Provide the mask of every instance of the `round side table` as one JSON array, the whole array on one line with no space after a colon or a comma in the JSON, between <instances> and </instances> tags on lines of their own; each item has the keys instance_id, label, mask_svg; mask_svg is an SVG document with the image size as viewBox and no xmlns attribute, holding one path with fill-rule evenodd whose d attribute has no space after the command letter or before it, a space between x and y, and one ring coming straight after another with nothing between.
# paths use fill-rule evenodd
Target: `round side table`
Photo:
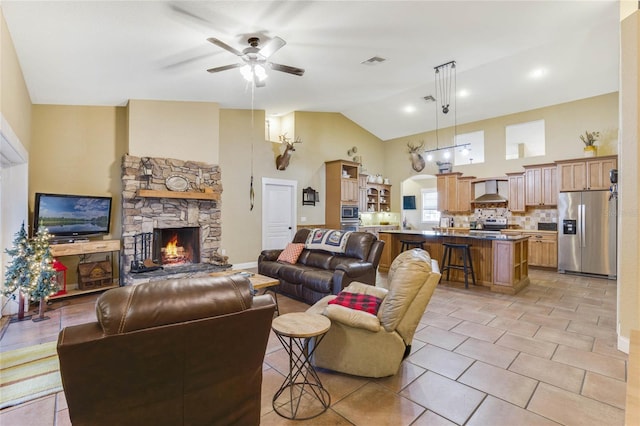
<instances>
[{"instance_id":1,"label":"round side table","mask_svg":"<svg viewBox=\"0 0 640 426\"><path fill-rule=\"evenodd\" d=\"M322 315L303 313L288 313L275 318L272 323L272 328L289 355L289 373L273 398L273 408L281 416L289 419L302 420L313 418L323 413L330 405L330 394L323 386L318 375L310 361L314 351L321 341L331 325L330 319Z\"/></svg>"}]
</instances>

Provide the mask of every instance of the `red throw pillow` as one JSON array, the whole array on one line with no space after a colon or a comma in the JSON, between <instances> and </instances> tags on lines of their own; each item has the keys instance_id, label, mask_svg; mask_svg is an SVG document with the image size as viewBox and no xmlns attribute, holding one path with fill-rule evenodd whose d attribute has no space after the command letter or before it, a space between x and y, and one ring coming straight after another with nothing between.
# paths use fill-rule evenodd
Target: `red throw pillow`
<instances>
[{"instance_id":1,"label":"red throw pillow","mask_svg":"<svg viewBox=\"0 0 640 426\"><path fill-rule=\"evenodd\" d=\"M281 253L276 261L280 261L292 264L296 263L304 248L306 244L300 243L289 243L286 247Z\"/></svg>"},{"instance_id":2,"label":"red throw pillow","mask_svg":"<svg viewBox=\"0 0 640 426\"><path fill-rule=\"evenodd\" d=\"M382 301L380 298L370 295L358 293L340 292L335 299L328 302L328 304L335 304L346 307L351 309L364 311L371 314L376 315Z\"/></svg>"}]
</instances>

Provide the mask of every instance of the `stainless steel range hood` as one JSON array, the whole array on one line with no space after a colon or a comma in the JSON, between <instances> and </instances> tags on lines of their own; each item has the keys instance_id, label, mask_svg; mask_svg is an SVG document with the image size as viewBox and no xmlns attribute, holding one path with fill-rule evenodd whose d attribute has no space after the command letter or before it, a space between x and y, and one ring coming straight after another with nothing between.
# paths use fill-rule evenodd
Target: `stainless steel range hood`
<instances>
[{"instance_id":1,"label":"stainless steel range hood","mask_svg":"<svg viewBox=\"0 0 640 426\"><path fill-rule=\"evenodd\" d=\"M486 180L484 183L485 187L484 188L485 190L483 195L481 195L474 199L474 203L481 204L507 203L507 198L499 194L498 185L498 179L493 179L491 180Z\"/></svg>"}]
</instances>

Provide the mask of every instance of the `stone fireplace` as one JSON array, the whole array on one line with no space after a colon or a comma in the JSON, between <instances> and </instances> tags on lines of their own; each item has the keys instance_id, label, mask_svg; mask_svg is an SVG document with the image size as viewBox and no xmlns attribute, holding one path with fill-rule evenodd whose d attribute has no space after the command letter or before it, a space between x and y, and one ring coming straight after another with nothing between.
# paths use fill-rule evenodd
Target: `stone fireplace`
<instances>
[{"instance_id":1,"label":"stone fireplace","mask_svg":"<svg viewBox=\"0 0 640 426\"><path fill-rule=\"evenodd\" d=\"M188 271L189 276L227 268L226 259L218 253L221 234L221 219L220 196L222 191L219 166L200 162L163 158L144 158L147 167L143 167L141 157L124 155L122 166L122 232L123 236L122 269L125 285L158 279L162 279L182 273L185 266L189 266ZM147 273L131 273L131 266L136 256L135 237L141 234L151 234L152 259L137 259L163 266L160 270Z\"/></svg>"}]
</instances>

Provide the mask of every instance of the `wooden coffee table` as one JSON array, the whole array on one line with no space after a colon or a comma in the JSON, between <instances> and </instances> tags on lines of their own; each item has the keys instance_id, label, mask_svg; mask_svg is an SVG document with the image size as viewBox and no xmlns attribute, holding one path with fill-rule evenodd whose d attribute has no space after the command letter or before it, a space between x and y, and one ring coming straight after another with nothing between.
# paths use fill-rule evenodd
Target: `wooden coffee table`
<instances>
[{"instance_id":1,"label":"wooden coffee table","mask_svg":"<svg viewBox=\"0 0 640 426\"><path fill-rule=\"evenodd\" d=\"M268 291L272 292L275 300L276 306L276 314L279 315L279 310L276 291L270 287L274 286L279 285L279 280L273 278L248 271L242 270L224 270L226 271L213 272L208 275L215 277L234 275L239 274L251 274L248 278L252 285L255 291L256 290L264 289L263 294L264 294Z\"/></svg>"}]
</instances>

